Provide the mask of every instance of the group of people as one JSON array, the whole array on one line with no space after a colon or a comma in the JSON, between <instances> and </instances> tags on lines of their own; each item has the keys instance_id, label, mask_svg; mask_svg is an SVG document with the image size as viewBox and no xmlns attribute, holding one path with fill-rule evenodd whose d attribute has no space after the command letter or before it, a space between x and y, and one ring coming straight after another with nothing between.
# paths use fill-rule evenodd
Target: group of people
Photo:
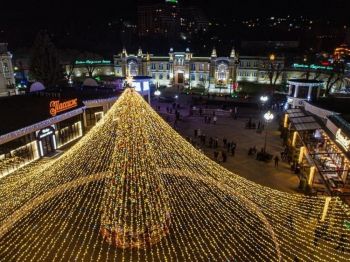
<instances>
[{"instance_id":1,"label":"group of people","mask_svg":"<svg viewBox=\"0 0 350 262\"><path fill-rule=\"evenodd\" d=\"M219 139L217 138L209 137L208 142L208 147L211 148L215 149L214 152L214 159L217 161L222 160L222 162L226 162L227 160L227 154L231 152L231 156L234 156L237 145L237 143L233 141L229 142L226 137L222 139L223 145L223 149L221 150L217 150L219 147ZM194 129L194 137L199 139L202 145L205 146L206 144L206 135L202 133L201 129ZM189 139L191 143L192 141L193 140Z\"/></svg>"},{"instance_id":2,"label":"group of people","mask_svg":"<svg viewBox=\"0 0 350 262\"><path fill-rule=\"evenodd\" d=\"M210 124L212 121L214 125L216 124L217 120L217 116L215 115L214 114L213 118L210 116L204 116L204 123L209 124Z\"/></svg>"}]
</instances>

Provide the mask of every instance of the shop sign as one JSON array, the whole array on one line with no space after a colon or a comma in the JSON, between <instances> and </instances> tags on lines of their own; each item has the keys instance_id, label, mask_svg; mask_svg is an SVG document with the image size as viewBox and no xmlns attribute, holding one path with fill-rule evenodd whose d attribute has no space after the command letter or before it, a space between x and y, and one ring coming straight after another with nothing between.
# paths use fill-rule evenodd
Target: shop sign
<instances>
[{"instance_id":1,"label":"shop sign","mask_svg":"<svg viewBox=\"0 0 350 262\"><path fill-rule=\"evenodd\" d=\"M302 64L294 63L293 66L295 68L303 68L308 69L308 68L316 70L322 69L320 70L333 70L333 67L329 66L324 66L312 64L310 65Z\"/></svg>"},{"instance_id":2,"label":"shop sign","mask_svg":"<svg viewBox=\"0 0 350 262\"><path fill-rule=\"evenodd\" d=\"M102 65L111 64L111 61L109 60L78 60L74 62L76 63L74 64L79 65L87 65L85 64L92 65L96 65L100 64Z\"/></svg>"},{"instance_id":3,"label":"shop sign","mask_svg":"<svg viewBox=\"0 0 350 262\"><path fill-rule=\"evenodd\" d=\"M78 106L78 102L77 98L74 99L62 102L59 101L61 100L55 100L51 101L49 105L50 107L50 113L52 116L56 116L59 113L63 111L65 111Z\"/></svg>"},{"instance_id":4,"label":"shop sign","mask_svg":"<svg viewBox=\"0 0 350 262\"><path fill-rule=\"evenodd\" d=\"M350 147L350 139L343 135L341 131L341 129L338 129L337 133L336 131L336 141L347 151L349 151Z\"/></svg>"},{"instance_id":5,"label":"shop sign","mask_svg":"<svg viewBox=\"0 0 350 262\"><path fill-rule=\"evenodd\" d=\"M51 126L46 128L39 130L41 131L38 131L37 135L37 139L41 139L43 138L54 134L54 130L55 131L53 126Z\"/></svg>"}]
</instances>

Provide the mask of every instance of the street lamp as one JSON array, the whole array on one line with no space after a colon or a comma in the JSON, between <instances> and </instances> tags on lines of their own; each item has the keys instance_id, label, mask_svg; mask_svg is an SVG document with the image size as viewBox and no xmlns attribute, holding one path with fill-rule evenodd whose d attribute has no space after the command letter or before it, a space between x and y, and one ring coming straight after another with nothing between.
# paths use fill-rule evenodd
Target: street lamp
<instances>
[{"instance_id":1,"label":"street lamp","mask_svg":"<svg viewBox=\"0 0 350 262\"><path fill-rule=\"evenodd\" d=\"M262 96L261 95L260 100L263 104L267 102L268 100L268 96Z\"/></svg>"},{"instance_id":2,"label":"street lamp","mask_svg":"<svg viewBox=\"0 0 350 262\"><path fill-rule=\"evenodd\" d=\"M260 97L261 105L261 109L259 110L262 110L264 108L265 104L268 100L269 99L268 96L262 96Z\"/></svg>"},{"instance_id":3,"label":"street lamp","mask_svg":"<svg viewBox=\"0 0 350 262\"><path fill-rule=\"evenodd\" d=\"M160 90L156 90L154 93L155 96L159 97L161 94Z\"/></svg>"},{"instance_id":4,"label":"street lamp","mask_svg":"<svg viewBox=\"0 0 350 262\"><path fill-rule=\"evenodd\" d=\"M264 114L264 118L266 122L265 136L264 149L264 153L266 153L266 149L267 139L268 125L270 121L271 123L272 119L273 121L274 115L269 111Z\"/></svg>"}]
</instances>

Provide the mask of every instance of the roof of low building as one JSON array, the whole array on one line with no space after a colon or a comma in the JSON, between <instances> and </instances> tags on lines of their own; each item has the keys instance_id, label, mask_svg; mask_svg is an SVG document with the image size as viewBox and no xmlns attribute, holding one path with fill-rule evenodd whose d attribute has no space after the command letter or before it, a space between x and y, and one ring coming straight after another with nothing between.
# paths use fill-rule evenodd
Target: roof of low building
<instances>
[{"instance_id":1,"label":"roof of low building","mask_svg":"<svg viewBox=\"0 0 350 262\"><path fill-rule=\"evenodd\" d=\"M288 82L302 83L309 84L323 84L323 81L316 80L304 79L289 79Z\"/></svg>"},{"instance_id":2,"label":"roof of low building","mask_svg":"<svg viewBox=\"0 0 350 262\"><path fill-rule=\"evenodd\" d=\"M116 92L101 89L99 90L95 88L84 88L82 89L74 89L62 90L59 92L42 92L30 93L23 95L19 95L0 98L0 135L3 135L48 119L52 117L50 114L50 101L55 100L60 100L60 103L74 98L78 98L78 106L57 114L60 115L84 106L83 103L84 100L100 99L112 97L117 95Z\"/></svg>"}]
</instances>

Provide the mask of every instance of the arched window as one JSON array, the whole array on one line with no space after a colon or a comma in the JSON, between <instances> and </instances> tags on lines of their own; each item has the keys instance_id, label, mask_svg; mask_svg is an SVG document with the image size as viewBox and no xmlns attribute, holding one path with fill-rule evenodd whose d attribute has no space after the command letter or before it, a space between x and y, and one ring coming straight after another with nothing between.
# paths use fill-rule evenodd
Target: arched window
<instances>
[{"instance_id":1,"label":"arched window","mask_svg":"<svg viewBox=\"0 0 350 262\"><path fill-rule=\"evenodd\" d=\"M227 77L227 65L223 63L222 63L218 65L217 70L217 79L222 81L226 81Z\"/></svg>"},{"instance_id":2,"label":"arched window","mask_svg":"<svg viewBox=\"0 0 350 262\"><path fill-rule=\"evenodd\" d=\"M138 67L137 63L136 63L133 61L132 61L128 63L128 68L129 76L137 76L138 74Z\"/></svg>"}]
</instances>

